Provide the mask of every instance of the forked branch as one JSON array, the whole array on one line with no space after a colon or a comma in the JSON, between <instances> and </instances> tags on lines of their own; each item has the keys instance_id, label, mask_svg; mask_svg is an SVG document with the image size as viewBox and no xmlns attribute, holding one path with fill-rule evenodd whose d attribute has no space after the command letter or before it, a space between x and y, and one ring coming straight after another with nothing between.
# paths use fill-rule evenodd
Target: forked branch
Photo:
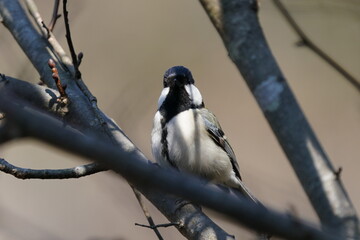
<instances>
[{"instance_id":1,"label":"forked branch","mask_svg":"<svg viewBox=\"0 0 360 240\"><path fill-rule=\"evenodd\" d=\"M306 119L275 59L272 54L262 31L254 5L257 1L241 0L200 0L206 12L221 36L230 57L237 67L257 101L280 144L287 156L324 227L328 229L333 229L345 236L356 239L360 239L359 221L357 214L343 185L335 173L336 171Z\"/></svg>"}]
</instances>

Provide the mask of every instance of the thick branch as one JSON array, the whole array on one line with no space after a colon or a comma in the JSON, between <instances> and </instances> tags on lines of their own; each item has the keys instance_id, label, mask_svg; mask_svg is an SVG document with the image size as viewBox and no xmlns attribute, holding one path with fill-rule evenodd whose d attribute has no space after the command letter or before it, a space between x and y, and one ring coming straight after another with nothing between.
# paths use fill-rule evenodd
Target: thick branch
<instances>
[{"instance_id":1,"label":"thick branch","mask_svg":"<svg viewBox=\"0 0 360 240\"><path fill-rule=\"evenodd\" d=\"M203 181L191 176L185 175L173 169L162 169L156 165L147 163L143 161L143 156L134 151L113 146L107 141L70 131L63 127L62 123L53 118L35 112L29 107L24 107L26 103L13 100L10 95L0 90L0 110L7 114L7 118L15 123L24 136L31 136L65 150L96 161L120 174L132 184L146 194L149 191L164 191L171 194L177 195L230 216L248 227L261 232L268 232L289 239L339 239L333 235L328 235L317 230L292 216L280 214L248 201L221 189L213 185L204 185ZM194 234L205 233L213 234L214 229L209 228L203 225L204 229ZM228 239L225 236L220 239ZM163 201L168 201L168 199L163 199Z\"/></svg>"},{"instance_id":2,"label":"thick branch","mask_svg":"<svg viewBox=\"0 0 360 240\"><path fill-rule=\"evenodd\" d=\"M180 199L165 195L165 194L148 190L141 191L171 222L183 222L184 224L180 226L177 226L180 232L189 239L201 239L206 240L209 236L209 228L216 239L225 239L228 235L209 218L198 208L190 204L180 208L177 204ZM19 80L7 76L0 84L0 91L6 92L10 92L20 99L20 98L30 102L35 105L46 110L46 107L51 105L50 103L56 101L56 97L60 94L56 91L43 86L35 85ZM151 164L133 145L129 145L129 142L124 142L123 147L124 151L130 151L137 152L144 163ZM50 111L57 114L56 108L51 108ZM67 116L71 116L74 112L70 111ZM207 225L207 229L203 227ZM115 124L113 128L117 127Z\"/></svg>"},{"instance_id":3,"label":"thick branch","mask_svg":"<svg viewBox=\"0 0 360 240\"><path fill-rule=\"evenodd\" d=\"M24 51L39 73L44 82L49 86L56 88L47 65L47 61L51 58L60 63L59 66L68 66L63 68L59 68L59 74L61 78L67 86L67 94L71 102L68 113L64 117L64 121L75 126L84 133L92 132L105 137L120 146L120 149L127 152L134 152L144 163L149 164L148 160L145 157L127 137L116 123L99 110L96 104L96 98L92 96L81 79L76 81L72 78L73 74L66 72L67 69L72 70L71 63L53 36L51 32L48 40L51 44L50 46L43 37L34 29L20 5L16 0L0 0L0 14L3 18L3 23L7 27ZM228 234L213 222L198 208L179 208L175 199L162 193L149 191L143 194L172 222L178 222L182 220L188 224L182 228L178 228L183 235L189 239L208 239L206 238L196 238L203 233L195 233L193 230L199 225L208 227L202 231L211 229L213 238L222 239L226 239ZM36 13L36 8L32 1L28 0L27 3L31 7L35 8L32 12ZM55 54L51 49L55 51L59 57L55 59Z\"/></svg>"},{"instance_id":4,"label":"thick branch","mask_svg":"<svg viewBox=\"0 0 360 240\"><path fill-rule=\"evenodd\" d=\"M360 239L358 216L340 180L336 177L335 170L325 153L311 128L275 60L268 46L260 26L255 9L256 1L242 0L230 0L226 1L212 0L200 0L223 40L231 58L239 70L251 90L296 173L323 225L330 229L336 229L345 236L356 239ZM214 13L213 9L217 9L221 12Z\"/></svg>"}]
</instances>

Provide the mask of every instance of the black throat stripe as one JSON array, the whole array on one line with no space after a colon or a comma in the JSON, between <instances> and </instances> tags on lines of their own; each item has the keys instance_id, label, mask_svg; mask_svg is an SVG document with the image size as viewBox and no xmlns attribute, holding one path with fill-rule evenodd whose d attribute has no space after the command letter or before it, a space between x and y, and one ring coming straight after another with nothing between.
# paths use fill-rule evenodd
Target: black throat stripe
<instances>
[{"instance_id":1,"label":"black throat stripe","mask_svg":"<svg viewBox=\"0 0 360 240\"><path fill-rule=\"evenodd\" d=\"M196 105L192 103L192 101L189 96L184 87L173 87L175 88L170 88L168 95L159 109L159 110L165 121L165 123L169 122L172 118L181 112L191 109L203 108L205 106L204 105L203 101L200 105Z\"/></svg>"}]
</instances>

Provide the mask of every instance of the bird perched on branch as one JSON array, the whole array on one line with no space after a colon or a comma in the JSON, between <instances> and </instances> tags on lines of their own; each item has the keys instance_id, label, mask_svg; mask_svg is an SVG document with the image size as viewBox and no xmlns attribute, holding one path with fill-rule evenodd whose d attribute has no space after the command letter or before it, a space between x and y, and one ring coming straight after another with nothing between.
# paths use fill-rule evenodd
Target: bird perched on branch
<instances>
[{"instance_id":1,"label":"bird perched on branch","mask_svg":"<svg viewBox=\"0 0 360 240\"><path fill-rule=\"evenodd\" d=\"M202 177L214 183L224 185L239 190L243 195L257 203L258 202L247 189L242 181L238 164L234 153L214 114L205 108L201 93L194 84L194 79L190 71L186 68L182 66L176 66L167 70L164 75L163 84L163 89L158 101L158 110L155 114L152 133L152 150L155 160L162 166L171 166L182 171L188 172Z\"/></svg>"}]
</instances>

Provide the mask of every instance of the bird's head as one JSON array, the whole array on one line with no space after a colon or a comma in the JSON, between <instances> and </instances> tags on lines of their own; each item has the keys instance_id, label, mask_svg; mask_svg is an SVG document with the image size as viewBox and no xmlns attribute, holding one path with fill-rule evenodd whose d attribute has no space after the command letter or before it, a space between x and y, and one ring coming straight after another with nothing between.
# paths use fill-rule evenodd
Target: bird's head
<instances>
[{"instance_id":1,"label":"bird's head","mask_svg":"<svg viewBox=\"0 0 360 240\"><path fill-rule=\"evenodd\" d=\"M166 71L164 75L163 82L164 89L163 89L158 102L158 108L164 112L171 112L178 113L186 110L192 108L199 108L204 106L202 97L200 92L194 84L195 82L190 70L185 67L181 66L175 66L170 68Z\"/></svg>"},{"instance_id":2,"label":"bird's head","mask_svg":"<svg viewBox=\"0 0 360 240\"><path fill-rule=\"evenodd\" d=\"M164 88L168 87L171 88L177 87L180 88L185 86L186 85L194 84L194 80L190 70L182 66L175 66L170 68L166 71L164 75L163 84Z\"/></svg>"}]
</instances>

